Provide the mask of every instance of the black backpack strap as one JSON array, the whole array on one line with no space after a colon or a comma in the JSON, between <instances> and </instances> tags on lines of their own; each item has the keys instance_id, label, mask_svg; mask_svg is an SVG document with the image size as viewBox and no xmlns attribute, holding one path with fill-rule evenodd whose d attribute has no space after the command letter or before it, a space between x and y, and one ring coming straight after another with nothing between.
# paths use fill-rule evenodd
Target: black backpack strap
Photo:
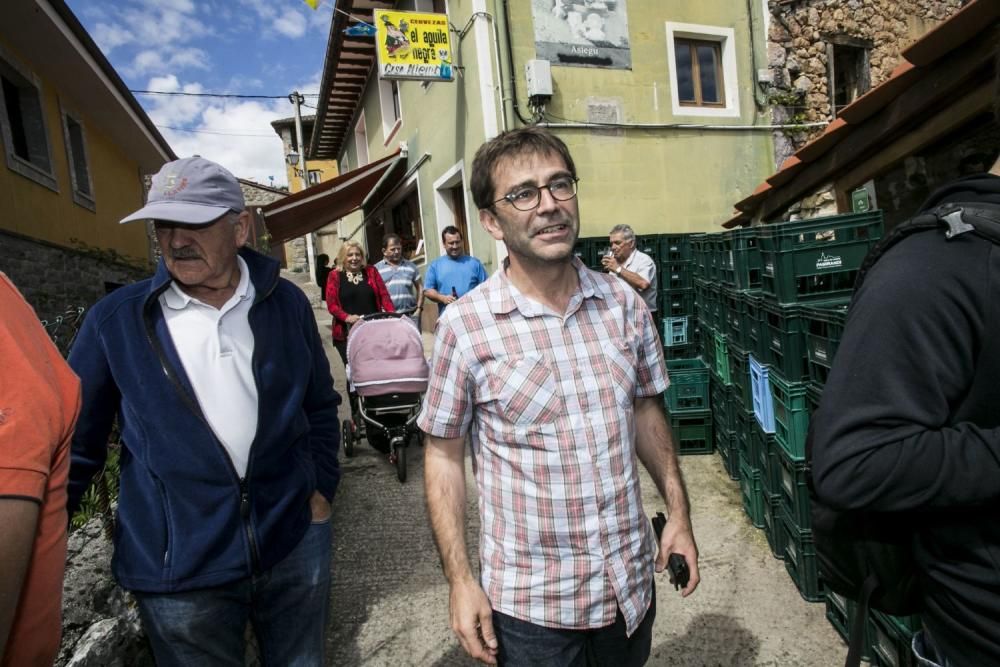
<instances>
[{"instance_id":1,"label":"black backpack strap","mask_svg":"<svg viewBox=\"0 0 1000 667\"><path fill-rule=\"evenodd\" d=\"M870 599L879 585L874 574L869 574L863 583L853 622L850 631L848 653L845 662L845 667L860 667L861 657L866 644L865 630L870 609Z\"/></svg>"},{"instance_id":2,"label":"black backpack strap","mask_svg":"<svg viewBox=\"0 0 1000 667\"><path fill-rule=\"evenodd\" d=\"M911 234L932 229L944 228L946 240L950 240L967 232L971 232L1000 245L1000 205L983 202L966 203L955 202L941 205L921 213L898 225L878 242L865 258L858 272L854 287L855 294L870 269L888 249Z\"/></svg>"}]
</instances>

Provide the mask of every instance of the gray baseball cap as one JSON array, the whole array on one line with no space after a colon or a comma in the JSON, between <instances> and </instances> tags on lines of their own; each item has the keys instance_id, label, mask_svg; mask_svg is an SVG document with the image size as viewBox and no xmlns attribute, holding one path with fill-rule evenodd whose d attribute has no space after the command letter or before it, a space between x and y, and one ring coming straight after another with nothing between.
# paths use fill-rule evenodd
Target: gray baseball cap
<instances>
[{"instance_id":1,"label":"gray baseball cap","mask_svg":"<svg viewBox=\"0 0 1000 667\"><path fill-rule=\"evenodd\" d=\"M121 223L150 219L166 221L182 224L199 225L214 221L229 211L240 212L246 207L240 183L229 171L214 162L197 156L166 163L152 179L146 206L122 219Z\"/></svg>"}]
</instances>

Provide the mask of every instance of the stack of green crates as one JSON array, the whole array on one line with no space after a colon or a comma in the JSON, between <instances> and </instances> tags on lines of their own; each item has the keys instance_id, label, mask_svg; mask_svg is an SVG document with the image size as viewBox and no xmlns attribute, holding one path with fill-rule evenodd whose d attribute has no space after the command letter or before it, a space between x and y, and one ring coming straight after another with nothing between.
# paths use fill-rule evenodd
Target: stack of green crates
<instances>
[{"instance_id":1,"label":"stack of green crates","mask_svg":"<svg viewBox=\"0 0 1000 667\"><path fill-rule=\"evenodd\" d=\"M672 430L677 452L682 455L711 453L714 449L713 422L711 409L709 371L700 358L670 360L666 361L670 385L665 395L666 407L670 416Z\"/></svg>"}]
</instances>

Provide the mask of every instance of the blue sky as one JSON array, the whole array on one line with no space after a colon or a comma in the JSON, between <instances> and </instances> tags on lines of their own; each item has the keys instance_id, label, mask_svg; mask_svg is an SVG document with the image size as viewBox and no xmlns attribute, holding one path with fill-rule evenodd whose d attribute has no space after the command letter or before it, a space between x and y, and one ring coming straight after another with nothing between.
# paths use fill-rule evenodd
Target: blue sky
<instances>
[{"instance_id":1,"label":"blue sky","mask_svg":"<svg viewBox=\"0 0 1000 667\"><path fill-rule=\"evenodd\" d=\"M130 89L198 93L222 93L252 95L286 95L294 90L309 94L318 92L334 0L322 0L316 11L300 0L66 0ZM270 125L271 120L294 115L289 100L253 100L135 94L137 98L179 157L198 154L223 164L240 177L278 186L286 184L281 144ZM306 96L306 105L315 106L317 98ZM303 114L315 113L314 109L304 108Z\"/></svg>"}]
</instances>

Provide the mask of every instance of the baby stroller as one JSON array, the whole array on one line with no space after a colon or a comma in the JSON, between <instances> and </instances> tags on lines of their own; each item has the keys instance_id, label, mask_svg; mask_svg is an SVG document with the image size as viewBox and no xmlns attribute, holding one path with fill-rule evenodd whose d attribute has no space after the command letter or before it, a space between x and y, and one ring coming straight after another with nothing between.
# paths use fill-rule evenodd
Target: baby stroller
<instances>
[{"instance_id":1,"label":"baby stroller","mask_svg":"<svg viewBox=\"0 0 1000 667\"><path fill-rule=\"evenodd\" d=\"M352 409L352 418L343 420L343 440L345 456L353 457L357 443L365 437L376 450L389 455L390 462L395 464L399 481L406 481L406 446L419 444L421 435L415 424L422 397L427 388L429 371L420 331L405 313L377 313L365 316L350 329L347 341L347 377L349 385L357 393L358 399Z\"/></svg>"}]
</instances>

